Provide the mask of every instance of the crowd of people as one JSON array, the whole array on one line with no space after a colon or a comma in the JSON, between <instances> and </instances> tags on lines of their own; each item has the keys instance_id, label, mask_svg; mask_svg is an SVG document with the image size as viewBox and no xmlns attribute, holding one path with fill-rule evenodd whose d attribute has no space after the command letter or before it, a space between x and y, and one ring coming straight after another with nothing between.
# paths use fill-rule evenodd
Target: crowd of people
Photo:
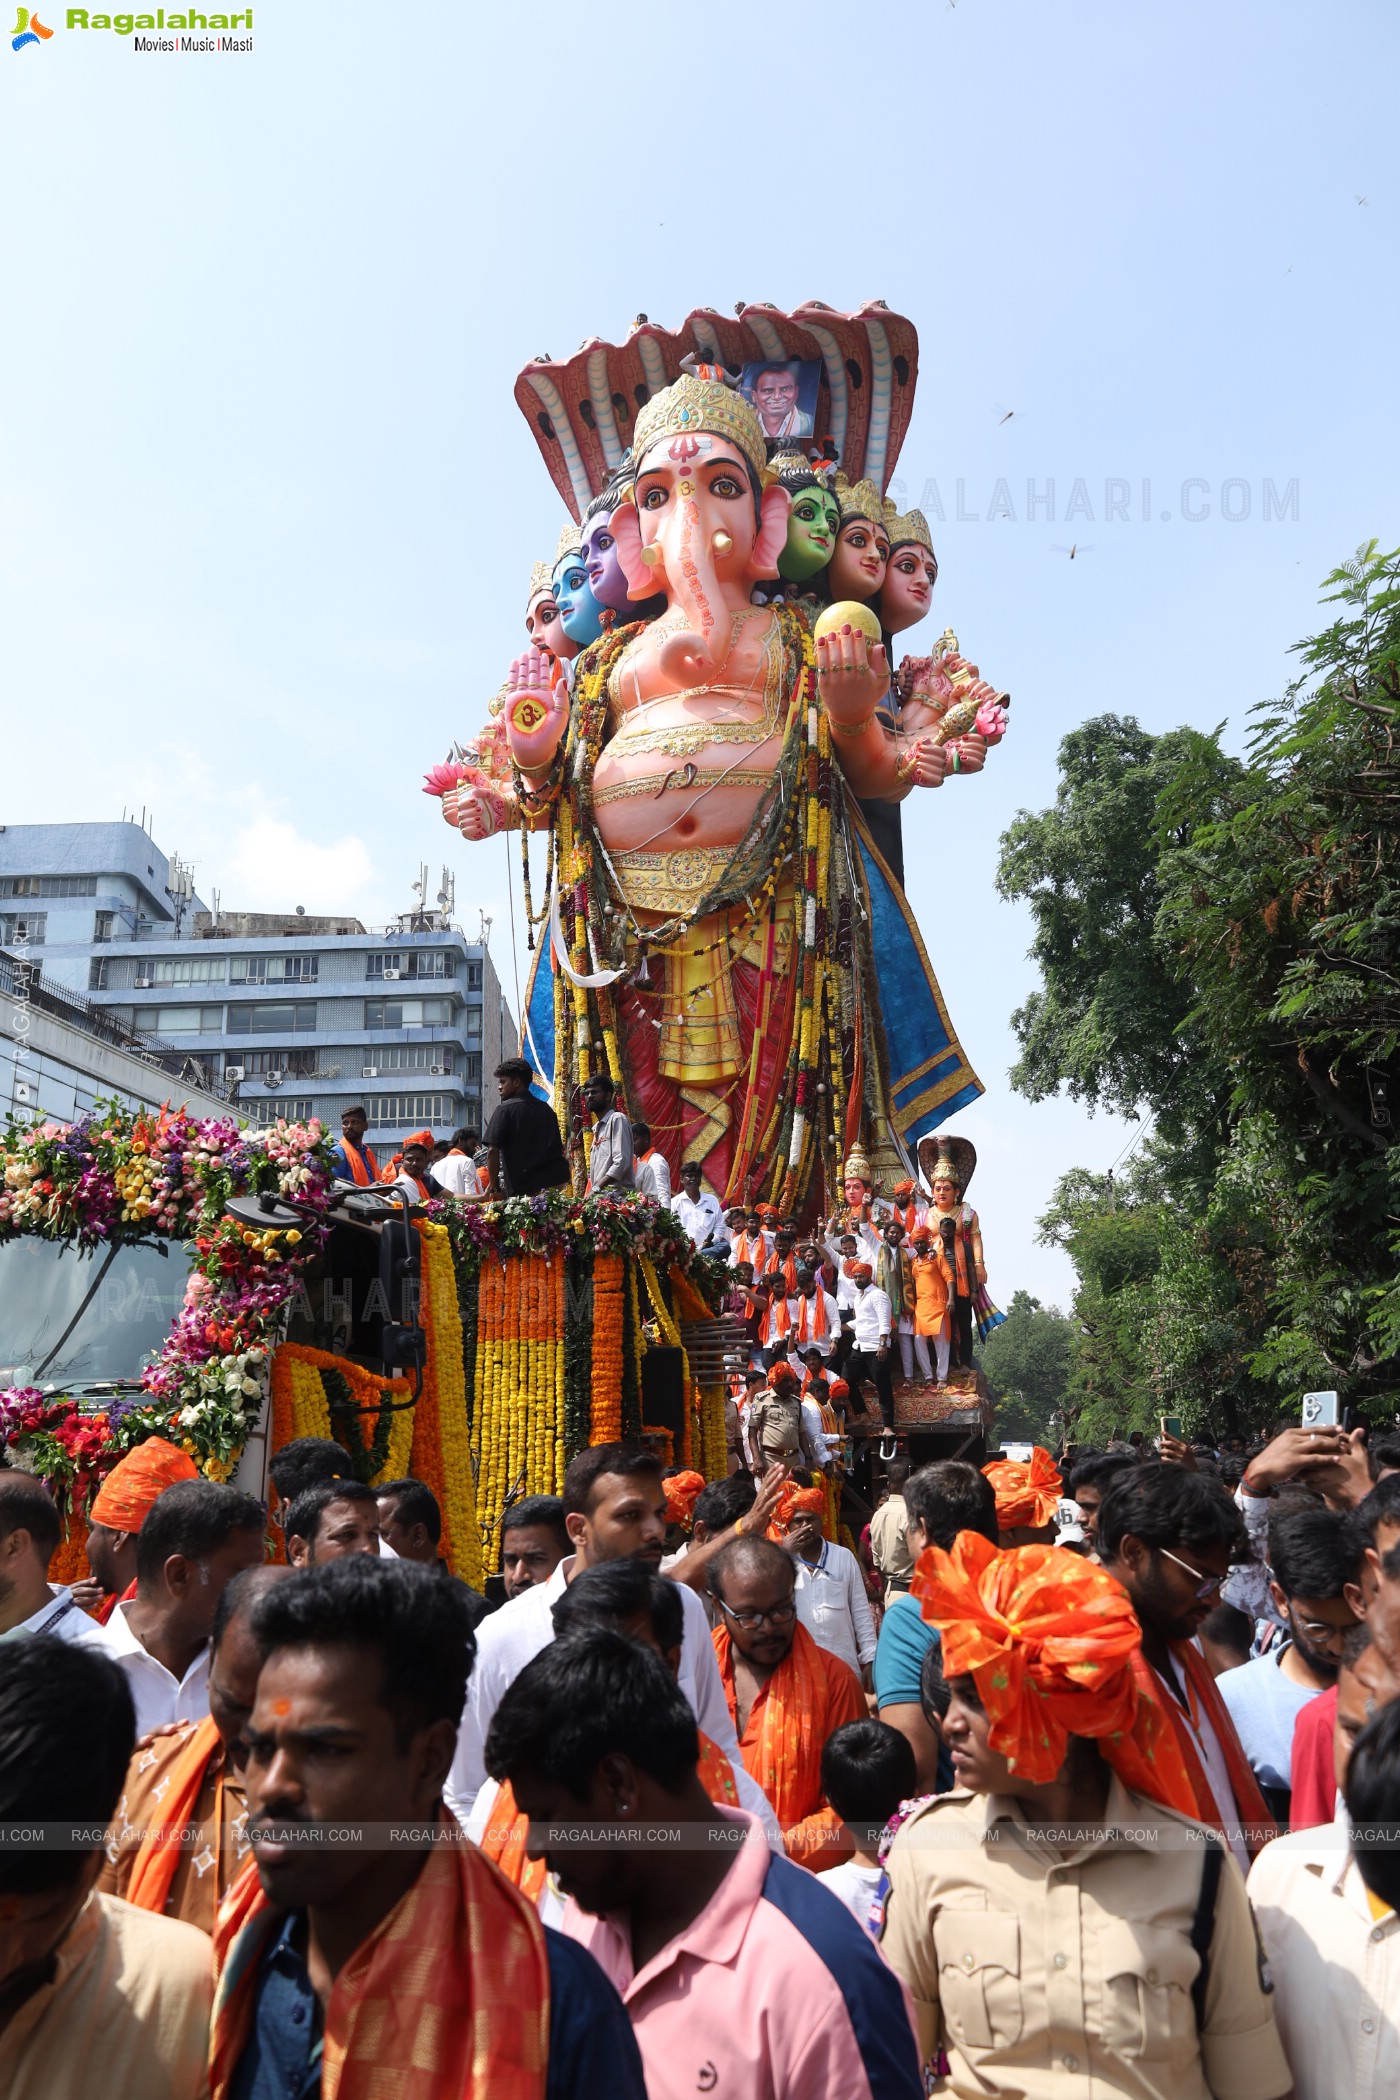
<instances>
[{"instance_id":1,"label":"crowd of people","mask_svg":"<svg viewBox=\"0 0 1400 2100\"><path fill-rule=\"evenodd\" d=\"M857 2095L1105 2095L1317 2100L1395 2090L1400 2065L1400 1447L1330 1429L1288 1429L1253 1452L1163 1440L1065 1456L890 1464L864 1541L870 1569L829 1536L826 1485L767 1444L756 1425L757 1466L708 1483L641 1446L601 1445L573 1460L560 1497L532 1496L506 1509L492 1598L467 1588L440 1559L437 1502L412 1478L365 1487L337 1444L304 1438L273 1457L274 1515L154 1438L113 1469L92 1509L91 1581L75 1593L47 1581L59 1514L37 1479L0 1474L0 2091L19 2100L100 2093L107 2100L369 2100L370 2095Z\"/></svg>"}]
</instances>

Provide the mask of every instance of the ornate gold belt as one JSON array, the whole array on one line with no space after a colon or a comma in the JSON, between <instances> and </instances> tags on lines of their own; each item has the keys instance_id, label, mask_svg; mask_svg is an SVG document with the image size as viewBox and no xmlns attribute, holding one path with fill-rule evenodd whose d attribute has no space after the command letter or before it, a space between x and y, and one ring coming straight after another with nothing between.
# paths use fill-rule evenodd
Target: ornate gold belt
<instances>
[{"instance_id":1,"label":"ornate gold belt","mask_svg":"<svg viewBox=\"0 0 1400 2100\"><path fill-rule=\"evenodd\" d=\"M676 768L667 773L650 773L621 781L599 788L595 786L592 799L595 807L621 800L647 795L658 798L664 790L686 791L691 789L706 790L718 787L771 787L775 777L774 769L735 768L719 774L695 772L690 779L683 778Z\"/></svg>"},{"instance_id":2,"label":"ornate gold belt","mask_svg":"<svg viewBox=\"0 0 1400 2100\"><path fill-rule=\"evenodd\" d=\"M737 844L718 847L697 846L667 851L631 850L608 854L625 902L634 910L691 916L702 897L718 884L741 849Z\"/></svg>"}]
</instances>

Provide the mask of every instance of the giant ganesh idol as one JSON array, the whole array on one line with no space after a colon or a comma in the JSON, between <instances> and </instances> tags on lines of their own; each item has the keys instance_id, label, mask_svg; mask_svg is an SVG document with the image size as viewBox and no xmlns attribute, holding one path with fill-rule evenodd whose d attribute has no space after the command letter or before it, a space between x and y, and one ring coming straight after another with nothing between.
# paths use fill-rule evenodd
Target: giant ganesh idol
<instances>
[{"instance_id":1,"label":"giant ganesh idol","mask_svg":"<svg viewBox=\"0 0 1400 2100\"><path fill-rule=\"evenodd\" d=\"M892 680L887 645L935 576L928 531L918 513L902 519L883 495L912 411L918 344L912 326L879 305L844 317L816 304L785 314L746 306L736 322L701 309L674 335L643 319L624 346L590 343L565 367L537 360L516 386L534 435L576 522L602 628L578 651L542 618L543 572L537 569L528 599L532 646L511 665L490 727L428 781L453 826L479 840L503 828L520 829L532 922L547 928L528 991L523 1045L565 1126L578 1187L586 1170L581 1095L589 1077L605 1069L676 1179L683 1159L725 1203L831 1211L842 1192L842 1165L854 1149L889 1188L908 1172L917 1141L982 1092L952 1029L901 884L872 839L861 805L883 809L980 769L1005 727L1004 697L983 684L948 638ZM792 373L811 439L769 439L745 387L746 367ZM528 888L530 834L545 834L547 894L536 920ZM885 559L912 548L911 594L883 587ZM880 577L860 572L846 538L878 543Z\"/></svg>"}]
</instances>

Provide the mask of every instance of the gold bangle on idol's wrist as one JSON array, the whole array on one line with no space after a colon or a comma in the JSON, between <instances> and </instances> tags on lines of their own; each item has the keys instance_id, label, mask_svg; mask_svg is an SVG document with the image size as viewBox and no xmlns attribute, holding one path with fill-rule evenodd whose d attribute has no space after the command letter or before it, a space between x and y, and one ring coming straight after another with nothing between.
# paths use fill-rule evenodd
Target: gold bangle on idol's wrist
<instances>
[{"instance_id":1,"label":"gold bangle on idol's wrist","mask_svg":"<svg viewBox=\"0 0 1400 2100\"><path fill-rule=\"evenodd\" d=\"M858 736L864 734L876 720L876 711L872 708L865 718L853 723L844 722L834 716L829 716L833 728L839 733L846 736Z\"/></svg>"}]
</instances>

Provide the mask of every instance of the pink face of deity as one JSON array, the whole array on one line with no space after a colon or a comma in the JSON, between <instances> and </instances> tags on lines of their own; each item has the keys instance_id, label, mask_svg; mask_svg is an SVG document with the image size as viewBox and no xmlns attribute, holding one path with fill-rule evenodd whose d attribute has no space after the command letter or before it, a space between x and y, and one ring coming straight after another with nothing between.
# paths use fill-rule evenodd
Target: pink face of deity
<instances>
[{"instance_id":1,"label":"pink face of deity","mask_svg":"<svg viewBox=\"0 0 1400 2100\"><path fill-rule=\"evenodd\" d=\"M945 1178L938 1178L933 1184L933 1197L935 1205L940 1211L951 1212L956 1206L958 1199L958 1193L955 1183Z\"/></svg>"},{"instance_id":2,"label":"pink face of deity","mask_svg":"<svg viewBox=\"0 0 1400 2100\"><path fill-rule=\"evenodd\" d=\"M928 614L937 573L937 563L931 552L919 544L903 544L891 552L880 595L880 614L883 625L888 632L899 633L917 624Z\"/></svg>"},{"instance_id":3,"label":"pink face of deity","mask_svg":"<svg viewBox=\"0 0 1400 2100\"><path fill-rule=\"evenodd\" d=\"M867 1198L867 1187L861 1180L852 1178L846 1181L844 1187L845 1201L848 1209L857 1210L863 1208Z\"/></svg>"},{"instance_id":4,"label":"pink face of deity","mask_svg":"<svg viewBox=\"0 0 1400 2100\"><path fill-rule=\"evenodd\" d=\"M620 613L628 609L628 586L619 562L612 527L612 512L600 511L587 522L582 539L582 557L593 596L602 607Z\"/></svg>"},{"instance_id":5,"label":"pink face of deity","mask_svg":"<svg viewBox=\"0 0 1400 2100\"><path fill-rule=\"evenodd\" d=\"M634 491L643 547L659 544L672 588L684 588L687 560L696 563L702 572L711 568L720 581L740 581L746 572L757 534L754 501L747 467L734 445L712 433L699 433L695 437L666 437L650 448L641 464Z\"/></svg>"},{"instance_id":6,"label":"pink face of deity","mask_svg":"<svg viewBox=\"0 0 1400 2100\"><path fill-rule=\"evenodd\" d=\"M579 645L571 640L564 632L557 604L551 590L545 588L530 600L526 615L527 632L535 647L546 650L560 660L570 659L577 653Z\"/></svg>"},{"instance_id":7,"label":"pink face of deity","mask_svg":"<svg viewBox=\"0 0 1400 2100\"><path fill-rule=\"evenodd\" d=\"M847 600L867 602L874 598L884 583L889 556L889 540L882 528L857 515L840 529L828 573L828 587L832 602Z\"/></svg>"}]
</instances>

